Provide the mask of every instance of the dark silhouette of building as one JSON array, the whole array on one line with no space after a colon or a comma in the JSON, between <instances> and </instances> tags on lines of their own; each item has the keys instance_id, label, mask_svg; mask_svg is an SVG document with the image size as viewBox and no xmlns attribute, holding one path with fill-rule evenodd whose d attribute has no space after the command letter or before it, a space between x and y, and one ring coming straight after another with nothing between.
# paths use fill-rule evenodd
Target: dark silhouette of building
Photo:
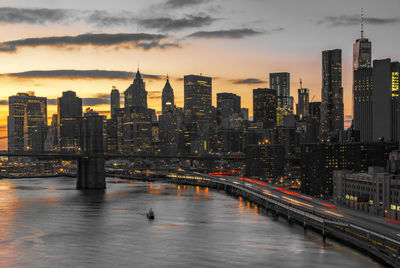
<instances>
[{"instance_id":1,"label":"dark silhouette of building","mask_svg":"<svg viewBox=\"0 0 400 268\"><path fill-rule=\"evenodd\" d=\"M183 115L180 114L175 107L174 102L174 94L173 89L170 84L168 77L167 78L166 83L163 89L162 94L162 114L159 118L159 145L161 153L165 155L174 155L178 153L178 147L179 131L182 126Z\"/></svg>"},{"instance_id":2,"label":"dark silhouette of building","mask_svg":"<svg viewBox=\"0 0 400 268\"><path fill-rule=\"evenodd\" d=\"M272 89L262 88L258 88L253 90L253 119L255 122L259 122L263 123L263 127L272 129L276 127L277 114L277 99L276 90Z\"/></svg>"},{"instance_id":3,"label":"dark silhouette of building","mask_svg":"<svg viewBox=\"0 0 400 268\"><path fill-rule=\"evenodd\" d=\"M344 129L344 121L342 75L342 53L340 49L333 50L322 51L322 87L321 100L322 98L321 107L321 138L325 140L330 140L334 139L339 140Z\"/></svg>"},{"instance_id":4,"label":"dark silhouette of building","mask_svg":"<svg viewBox=\"0 0 400 268\"><path fill-rule=\"evenodd\" d=\"M217 96L217 120L218 124L222 124L221 123L224 119L228 119L231 116L235 114L239 114L240 113L241 105L241 97L235 94L231 93L218 93Z\"/></svg>"},{"instance_id":5,"label":"dark silhouette of building","mask_svg":"<svg viewBox=\"0 0 400 268\"><path fill-rule=\"evenodd\" d=\"M79 146L81 149L81 153L88 157L78 158L78 172L77 189L102 189L106 188L105 175L105 167L103 135L104 125L103 127L104 117L90 109L88 109L85 113L83 118L79 121L78 131L79 135Z\"/></svg>"},{"instance_id":6,"label":"dark silhouette of building","mask_svg":"<svg viewBox=\"0 0 400 268\"><path fill-rule=\"evenodd\" d=\"M147 92L145 88L145 84L143 80L140 72L138 68L133 83L124 91L124 95L125 99L124 106L127 110L127 112L130 107L142 107L147 108Z\"/></svg>"},{"instance_id":7,"label":"dark silhouette of building","mask_svg":"<svg viewBox=\"0 0 400 268\"><path fill-rule=\"evenodd\" d=\"M50 126L49 126L47 134L44 145L44 150L47 151L57 151L58 149L59 144L58 139L58 131L57 118L57 114L53 114Z\"/></svg>"},{"instance_id":8,"label":"dark silhouette of building","mask_svg":"<svg viewBox=\"0 0 400 268\"><path fill-rule=\"evenodd\" d=\"M110 95L111 114L111 118L115 118L116 115L115 110L120 108L120 94L118 89L114 88L113 88Z\"/></svg>"},{"instance_id":9,"label":"dark silhouette of building","mask_svg":"<svg viewBox=\"0 0 400 268\"><path fill-rule=\"evenodd\" d=\"M172 88L170 84L168 76L164 87L162 93L162 114L172 111L175 109L174 98L174 93Z\"/></svg>"},{"instance_id":10,"label":"dark silhouette of building","mask_svg":"<svg viewBox=\"0 0 400 268\"><path fill-rule=\"evenodd\" d=\"M7 130L8 128L8 150L12 152L31 151L43 151L45 138L47 133L47 98L40 97L36 97L32 91L27 93L18 93L17 95L9 97L9 112Z\"/></svg>"},{"instance_id":11,"label":"dark silhouette of building","mask_svg":"<svg viewBox=\"0 0 400 268\"><path fill-rule=\"evenodd\" d=\"M62 93L62 97L57 99L58 119L58 130L59 146L60 150L65 151L79 151L80 149L78 141L78 132L79 122L82 117L82 99L76 96L76 92L71 91L67 91Z\"/></svg>"}]
</instances>

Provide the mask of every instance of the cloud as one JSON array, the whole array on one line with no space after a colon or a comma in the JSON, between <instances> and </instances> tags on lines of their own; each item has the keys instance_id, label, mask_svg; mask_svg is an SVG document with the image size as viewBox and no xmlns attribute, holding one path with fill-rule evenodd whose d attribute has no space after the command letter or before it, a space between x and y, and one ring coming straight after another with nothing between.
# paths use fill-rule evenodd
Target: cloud
<instances>
[{"instance_id":1,"label":"cloud","mask_svg":"<svg viewBox=\"0 0 400 268\"><path fill-rule=\"evenodd\" d=\"M37 24L58 23L68 23L76 20L75 15L76 11L64 9L50 9L42 8L34 9L22 8L4 7L0 7L0 22L16 24L19 23Z\"/></svg>"},{"instance_id":2,"label":"cloud","mask_svg":"<svg viewBox=\"0 0 400 268\"><path fill-rule=\"evenodd\" d=\"M210 0L168 0L165 2L165 6L172 9L181 8L189 6L193 6L198 5L205 3L210 2Z\"/></svg>"},{"instance_id":3,"label":"cloud","mask_svg":"<svg viewBox=\"0 0 400 268\"><path fill-rule=\"evenodd\" d=\"M233 83L236 84L258 84L265 83L265 82L256 78L246 78L248 79L234 80L233 79Z\"/></svg>"},{"instance_id":4,"label":"cloud","mask_svg":"<svg viewBox=\"0 0 400 268\"><path fill-rule=\"evenodd\" d=\"M31 78L76 78L111 79L132 79L136 74L132 72L123 71L101 70L35 70L29 71L16 73L0 74L10 76L16 77ZM149 74L141 74L143 78L152 79L161 79L161 76L157 75Z\"/></svg>"},{"instance_id":5,"label":"cloud","mask_svg":"<svg viewBox=\"0 0 400 268\"><path fill-rule=\"evenodd\" d=\"M174 31L183 29L188 28L194 28L209 25L217 19L208 16L194 15L189 15L185 17L178 19L167 17L152 18L142 19L138 21L138 24L146 28L162 30L163 31Z\"/></svg>"},{"instance_id":6,"label":"cloud","mask_svg":"<svg viewBox=\"0 0 400 268\"><path fill-rule=\"evenodd\" d=\"M258 31L248 28L245 28L241 29L222 30L214 31L201 31L195 32L187 36L187 37L192 38L209 38L207 39L215 38L236 39L241 39L246 37L264 34L263 32Z\"/></svg>"},{"instance_id":7,"label":"cloud","mask_svg":"<svg viewBox=\"0 0 400 268\"><path fill-rule=\"evenodd\" d=\"M125 44L133 44L137 47L144 42L158 42L158 47L165 48L159 42L167 37L167 35L142 33L120 33L118 34L85 34L74 36L59 36L53 37L31 38L9 41L0 43L0 52L15 52L18 48L25 47L50 46L84 45L103 46L109 46Z\"/></svg>"},{"instance_id":8,"label":"cloud","mask_svg":"<svg viewBox=\"0 0 400 268\"><path fill-rule=\"evenodd\" d=\"M4 100L5 99L1 100L0 101L0 105L8 105L8 99Z\"/></svg>"},{"instance_id":9,"label":"cloud","mask_svg":"<svg viewBox=\"0 0 400 268\"><path fill-rule=\"evenodd\" d=\"M136 47L139 47L144 49L147 50L154 48L158 48L162 49L169 48L180 48L180 45L176 43L163 43L161 44L157 41L153 42L144 42L137 44L136 43Z\"/></svg>"},{"instance_id":10,"label":"cloud","mask_svg":"<svg viewBox=\"0 0 400 268\"><path fill-rule=\"evenodd\" d=\"M148 91L148 99L161 99L162 93L162 91Z\"/></svg>"},{"instance_id":11,"label":"cloud","mask_svg":"<svg viewBox=\"0 0 400 268\"><path fill-rule=\"evenodd\" d=\"M318 21L318 24L326 24L332 27L345 26L349 26L360 25L361 21L360 20L360 16L358 15L343 15L339 16L328 16L323 19ZM391 24L400 23L400 17L385 18L369 17L364 20L364 23L372 25L384 25Z\"/></svg>"},{"instance_id":12,"label":"cloud","mask_svg":"<svg viewBox=\"0 0 400 268\"><path fill-rule=\"evenodd\" d=\"M92 96L93 97L82 98L82 105L85 106L94 106L99 105L110 104L110 95L108 94L99 93ZM53 98L51 99L47 99L47 104L50 105L57 105L57 98Z\"/></svg>"}]
</instances>

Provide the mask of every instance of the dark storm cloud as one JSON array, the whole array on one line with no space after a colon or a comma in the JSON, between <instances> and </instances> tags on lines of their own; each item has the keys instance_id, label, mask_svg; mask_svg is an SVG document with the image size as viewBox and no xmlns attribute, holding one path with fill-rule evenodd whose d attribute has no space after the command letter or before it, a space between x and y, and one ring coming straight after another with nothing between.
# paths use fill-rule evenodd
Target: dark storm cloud
<instances>
[{"instance_id":1,"label":"dark storm cloud","mask_svg":"<svg viewBox=\"0 0 400 268\"><path fill-rule=\"evenodd\" d=\"M129 43L133 43L137 45L143 42L153 41L154 42L158 42L167 36L159 34L137 33L131 33L129 34L121 33L119 34L85 34L74 36L62 36L52 37L32 38L22 39L4 42L0 44L0 52L15 52L18 48L23 47L50 46L80 45L84 45L107 46L117 45Z\"/></svg>"},{"instance_id":2,"label":"dark storm cloud","mask_svg":"<svg viewBox=\"0 0 400 268\"><path fill-rule=\"evenodd\" d=\"M43 71L35 70L33 71L29 71L16 73L2 74L7 76L30 78L58 78L62 77L75 78L82 78L103 79L132 79L136 74L132 72L121 71L99 70L49 70ZM161 76L157 75L147 74L142 74L142 78L153 79L161 79Z\"/></svg>"},{"instance_id":3,"label":"dark storm cloud","mask_svg":"<svg viewBox=\"0 0 400 268\"><path fill-rule=\"evenodd\" d=\"M360 16L358 15L343 15L339 16L330 16L326 17L322 20L318 21L318 24L326 24L333 27L342 26L349 26L360 25L361 21ZM400 23L400 17L384 18L370 17L364 19L364 23L372 25L384 25L391 24Z\"/></svg>"},{"instance_id":4,"label":"dark storm cloud","mask_svg":"<svg viewBox=\"0 0 400 268\"><path fill-rule=\"evenodd\" d=\"M67 23L75 20L75 15L76 11L64 9L48 9L44 8L32 9L22 8L4 7L0 7L0 22L17 24L18 23L40 24L53 23Z\"/></svg>"},{"instance_id":5,"label":"dark storm cloud","mask_svg":"<svg viewBox=\"0 0 400 268\"><path fill-rule=\"evenodd\" d=\"M191 6L199 5L205 3L210 2L210 0L168 0L165 2L165 6L173 9L180 8L184 7Z\"/></svg>"},{"instance_id":6,"label":"dark storm cloud","mask_svg":"<svg viewBox=\"0 0 400 268\"><path fill-rule=\"evenodd\" d=\"M193 15L188 15L184 17L179 19L167 17L151 18L139 20L138 24L146 28L154 29L158 29L164 31L172 31L179 30L187 28L195 28L209 25L215 21L216 19L209 16Z\"/></svg>"},{"instance_id":7,"label":"dark storm cloud","mask_svg":"<svg viewBox=\"0 0 400 268\"><path fill-rule=\"evenodd\" d=\"M195 32L187 36L187 37L192 38L207 38L212 39L216 38L235 39L241 39L247 37L264 34L263 32L262 32L247 28L242 29L221 30L215 31L201 31Z\"/></svg>"},{"instance_id":8,"label":"dark storm cloud","mask_svg":"<svg viewBox=\"0 0 400 268\"><path fill-rule=\"evenodd\" d=\"M233 80L233 83L236 84L259 84L264 83L264 81L254 78L246 78L248 79L237 80Z\"/></svg>"}]
</instances>

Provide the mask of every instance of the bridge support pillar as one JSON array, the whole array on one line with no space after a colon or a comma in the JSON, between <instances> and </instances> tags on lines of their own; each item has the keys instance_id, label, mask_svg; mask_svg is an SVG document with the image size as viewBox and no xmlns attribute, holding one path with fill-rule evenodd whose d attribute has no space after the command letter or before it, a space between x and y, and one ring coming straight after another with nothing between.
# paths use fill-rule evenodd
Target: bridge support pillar
<instances>
[{"instance_id":1,"label":"bridge support pillar","mask_svg":"<svg viewBox=\"0 0 400 268\"><path fill-rule=\"evenodd\" d=\"M105 175L105 163L103 143L103 118L97 113L91 110L88 110L80 122L79 127L79 139L81 150L84 156L78 159L78 172L77 189L102 189L106 188Z\"/></svg>"},{"instance_id":2,"label":"bridge support pillar","mask_svg":"<svg viewBox=\"0 0 400 268\"><path fill-rule=\"evenodd\" d=\"M106 189L105 174L105 170L104 166L105 162L104 156L103 158L99 157L100 158L80 158L78 161L78 168L77 189Z\"/></svg>"}]
</instances>

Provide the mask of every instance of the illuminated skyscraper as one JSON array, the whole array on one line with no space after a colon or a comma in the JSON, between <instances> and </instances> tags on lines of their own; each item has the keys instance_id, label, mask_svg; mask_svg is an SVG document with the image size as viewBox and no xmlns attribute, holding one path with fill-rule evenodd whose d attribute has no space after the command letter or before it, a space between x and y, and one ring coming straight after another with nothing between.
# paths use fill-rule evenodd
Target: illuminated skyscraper
<instances>
[{"instance_id":1,"label":"illuminated skyscraper","mask_svg":"<svg viewBox=\"0 0 400 268\"><path fill-rule=\"evenodd\" d=\"M47 98L40 97L36 97L32 91L28 93L18 93L17 95L9 97L8 135L8 150L13 152L30 151L43 151L44 147L44 142L46 137L47 127Z\"/></svg>"},{"instance_id":2,"label":"illuminated skyscraper","mask_svg":"<svg viewBox=\"0 0 400 268\"><path fill-rule=\"evenodd\" d=\"M111 110L111 118L115 118L116 117L116 113L115 111L120 108L120 94L118 89L114 88L113 88L111 92L110 98Z\"/></svg>"},{"instance_id":3,"label":"illuminated skyscraper","mask_svg":"<svg viewBox=\"0 0 400 268\"><path fill-rule=\"evenodd\" d=\"M200 76L194 75L188 75L184 77L184 108L185 116L197 121L209 121L211 118L212 94L212 81L211 77Z\"/></svg>"},{"instance_id":4,"label":"illuminated skyscraper","mask_svg":"<svg viewBox=\"0 0 400 268\"><path fill-rule=\"evenodd\" d=\"M301 118L308 116L309 104L309 89L305 88L302 87L302 84L300 79L300 89L298 89L298 103L296 109L296 114Z\"/></svg>"},{"instance_id":5,"label":"illuminated skyscraper","mask_svg":"<svg viewBox=\"0 0 400 268\"><path fill-rule=\"evenodd\" d=\"M290 73L286 72L281 72L279 73L270 73L270 88L276 90L277 94L277 96L286 96L286 97L290 96Z\"/></svg>"},{"instance_id":6,"label":"illuminated skyscraper","mask_svg":"<svg viewBox=\"0 0 400 268\"><path fill-rule=\"evenodd\" d=\"M162 114L164 114L170 111L174 110L174 93L172 88L170 84L168 76L164 87L162 93Z\"/></svg>"},{"instance_id":7,"label":"illuminated skyscraper","mask_svg":"<svg viewBox=\"0 0 400 268\"><path fill-rule=\"evenodd\" d=\"M321 107L321 138L326 139L328 138L339 139L344 129L344 116L343 99L342 76L342 52L339 48L334 50L322 51L322 85L321 100L322 98Z\"/></svg>"},{"instance_id":8,"label":"illuminated skyscraper","mask_svg":"<svg viewBox=\"0 0 400 268\"><path fill-rule=\"evenodd\" d=\"M353 46L353 123L354 129L360 131L360 141L373 141L372 126L372 98L373 84L371 62L371 43L368 39L364 38L363 19L363 15L362 13L361 22L361 38L356 40Z\"/></svg>"},{"instance_id":9,"label":"illuminated skyscraper","mask_svg":"<svg viewBox=\"0 0 400 268\"><path fill-rule=\"evenodd\" d=\"M211 77L207 77L194 75L184 76L184 103L185 125L185 149L186 153L201 154L209 152L210 148L210 132L212 121L212 81Z\"/></svg>"},{"instance_id":10,"label":"illuminated skyscraper","mask_svg":"<svg viewBox=\"0 0 400 268\"><path fill-rule=\"evenodd\" d=\"M364 19L363 14L362 12L361 21L361 38L356 40L356 41L353 46L353 70L356 70L362 68L370 68L371 66L371 42L366 38L364 38Z\"/></svg>"},{"instance_id":11,"label":"illuminated skyscraper","mask_svg":"<svg viewBox=\"0 0 400 268\"><path fill-rule=\"evenodd\" d=\"M275 128L277 119L277 99L276 90L272 89L262 88L258 88L253 90L253 113L254 121L263 123L263 128Z\"/></svg>"},{"instance_id":12,"label":"illuminated skyscraper","mask_svg":"<svg viewBox=\"0 0 400 268\"><path fill-rule=\"evenodd\" d=\"M58 129L59 147L62 151L79 151L78 132L79 122L82 117L82 99L76 96L76 92L71 91L67 91L62 93L62 97L57 99L57 107L58 111L57 116Z\"/></svg>"}]
</instances>

